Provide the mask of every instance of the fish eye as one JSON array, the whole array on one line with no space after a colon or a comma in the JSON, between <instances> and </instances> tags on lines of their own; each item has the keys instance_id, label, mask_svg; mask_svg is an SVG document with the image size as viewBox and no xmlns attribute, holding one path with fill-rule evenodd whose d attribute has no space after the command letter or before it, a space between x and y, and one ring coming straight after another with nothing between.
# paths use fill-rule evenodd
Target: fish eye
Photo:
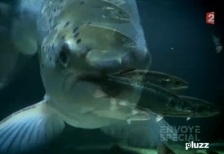
<instances>
[{"instance_id":1,"label":"fish eye","mask_svg":"<svg viewBox=\"0 0 224 154\"><path fill-rule=\"evenodd\" d=\"M171 100L168 104L168 108L171 109L175 108L176 106L176 102L173 100Z\"/></svg>"},{"instance_id":2,"label":"fish eye","mask_svg":"<svg viewBox=\"0 0 224 154\"><path fill-rule=\"evenodd\" d=\"M183 102L183 109L189 111L195 110L194 109L194 108L192 104L193 103L188 102L184 101L186 102Z\"/></svg>"},{"instance_id":3,"label":"fish eye","mask_svg":"<svg viewBox=\"0 0 224 154\"><path fill-rule=\"evenodd\" d=\"M181 84L180 83L179 81L175 81L174 84L175 85L177 86Z\"/></svg>"},{"instance_id":4,"label":"fish eye","mask_svg":"<svg viewBox=\"0 0 224 154\"><path fill-rule=\"evenodd\" d=\"M68 44L64 43L61 47L58 55L58 59L57 59L60 64L65 67L67 67L68 61L68 59L70 51Z\"/></svg>"}]
</instances>

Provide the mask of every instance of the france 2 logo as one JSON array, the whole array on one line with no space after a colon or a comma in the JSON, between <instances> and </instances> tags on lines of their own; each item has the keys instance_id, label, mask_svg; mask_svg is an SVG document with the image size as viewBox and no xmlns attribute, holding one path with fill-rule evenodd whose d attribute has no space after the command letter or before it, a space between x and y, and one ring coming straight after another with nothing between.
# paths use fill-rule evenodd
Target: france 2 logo
<instances>
[{"instance_id":1,"label":"france 2 logo","mask_svg":"<svg viewBox=\"0 0 224 154\"><path fill-rule=\"evenodd\" d=\"M206 13L206 23L209 24L213 24L214 26L215 22L215 12L210 12Z\"/></svg>"}]
</instances>

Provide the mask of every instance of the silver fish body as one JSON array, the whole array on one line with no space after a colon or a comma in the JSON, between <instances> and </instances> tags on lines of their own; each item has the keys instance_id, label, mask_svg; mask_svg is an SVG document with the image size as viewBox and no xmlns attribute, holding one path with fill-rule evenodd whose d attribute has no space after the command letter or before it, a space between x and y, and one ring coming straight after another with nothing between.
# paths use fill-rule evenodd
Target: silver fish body
<instances>
[{"instance_id":1,"label":"silver fish body","mask_svg":"<svg viewBox=\"0 0 224 154\"><path fill-rule=\"evenodd\" d=\"M45 36L40 54L42 79L47 93L52 101L53 106L59 110L67 119L66 122L76 127L87 128L98 128L113 123L115 119L111 118L111 123L109 119L104 118L105 114L96 110L110 111L111 105L111 98L94 98L94 92L101 88L99 85L76 80L86 72L97 70L95 71L104 70L104 64L101 68L101 61L109 63L111 60L118 61L117 65L111 65L112 69L119 65L122 67L123 62L122 58L127 56L127 52L131 52L134 51L143 56L147 54L146 46L141 27L139 27L139 18L136 14L135 1L126 1L118 6L114 3L118 1L105 1L98 0L97 3L88 0L84 1L75 1L75 0L68 3L65 1L46 2L45 6L42 11L42 16L39 21L41 23L46 22L44 26L39 26L42 32L48 31ZM140 98L140 90L131 101L135 106ZM100 11L101 15L105 11L113 11L106 16L103 15L91 16L92 13ZM121 9L120 17L112 18L111 14L115 13ZM71 16L75 16L77 12L78 19L71 18ZM95 60L91 60L101 56L102 59ZM71 10L71 6L76 7L77 5L77 9ZM115 51L113 47L120 53L113 54ZM113 111L113 112L114 117L119 114ZM82 9L88 9L84 13ZM89 119L94 120L91 124ZM103 116L98 116L100 112ZM105 49L106 55L103 55ZM48 16L51 12L52 16ZM79 120L71 120L75 118ZM95 52L96 56L92 55ZM99 33L92 33L96 31Z\"/></svg>"},{"instance_id":2,"label":"silver fish body","mask_svg":"<svg viewBox=\"0 0 224 154\"><path fill-rule=\"evenodd\" d=\"M152 83L170 91L176 91L189 88L188 87L188 83L182 79L179 78L165 73L154 71L147 70L131 69L126 69L112 75L115 76L122 77L130 79L134 81L138 81L142 82L147 83L147 82Z\"/></svg>"}]
</instances>

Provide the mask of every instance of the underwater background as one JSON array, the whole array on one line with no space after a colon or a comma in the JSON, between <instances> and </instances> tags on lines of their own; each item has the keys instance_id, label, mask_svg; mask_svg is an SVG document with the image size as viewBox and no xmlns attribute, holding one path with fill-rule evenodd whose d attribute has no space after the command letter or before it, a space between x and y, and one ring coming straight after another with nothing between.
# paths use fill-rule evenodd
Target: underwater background
<instances>
[{"instance_id":1,"label":"underwater background","mask_svg":"<svg viewBox=\"0 0 224 154\"><path fill-rule=\"evenodd\" d=\"M194 118L188 121L183 118L165 118L171 126L194 126L198 125L201 126L199 137L202 142L215 142L224 138L224 127L223 123L224 119L223 112L224 114L224 51L218 54L215 50L215 46L210 33L217 33L220 37L224 38L224 1L176 0L137 0L142 25L149 50L152 56L152 63L150 70L163 72L177 76L185 80L189 83L189 88L182 94L206 100L215 104L220 108L220 115L212 117L200 118ZM30 59L24 70L22 70L13 82L6 88L0 91L0 120L12 113L22 108L40 101L43 97L45 93L40 75L38 55ZM84 130L67 127L61 136L57 140L53 149L64 149L65 151L74 146L81 146L94 143L105 144L115 140L105 135L98 130L94 130L88 133ZM215 25L210 25L205 22L205 14L214 10L216 14L215 21Z\"/></svg>"}]
</instances>

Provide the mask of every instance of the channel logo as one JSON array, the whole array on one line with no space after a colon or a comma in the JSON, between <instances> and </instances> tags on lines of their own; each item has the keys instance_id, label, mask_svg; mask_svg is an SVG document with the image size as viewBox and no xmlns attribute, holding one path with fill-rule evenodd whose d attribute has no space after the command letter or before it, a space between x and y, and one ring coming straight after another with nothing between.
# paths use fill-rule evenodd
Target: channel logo
<instances>
[{"instance_id":1,"label":"channel logo","mask_svg":"<svg viewBox=\"0 0 224 154\"><path fill-rule=\"evenodd\" d=\"M188 150L190 148L197 148L195 149L199 148L203 148L201 149L205 148L209 148L209 143L194 143L192 140L190 143L186 143L185 146L186 150Z\"/></svg>"},{"instance_id":2,"label":"channel logo","mask_svg":"<svg viewBox=\"0 0 224 154\"><path fill-rule=\"evenodd\" d=\"M214 25L215 23L215 12L210 12L206 13L206 23L208 24L210 24Z\"/></svg>"}]
</instances>

